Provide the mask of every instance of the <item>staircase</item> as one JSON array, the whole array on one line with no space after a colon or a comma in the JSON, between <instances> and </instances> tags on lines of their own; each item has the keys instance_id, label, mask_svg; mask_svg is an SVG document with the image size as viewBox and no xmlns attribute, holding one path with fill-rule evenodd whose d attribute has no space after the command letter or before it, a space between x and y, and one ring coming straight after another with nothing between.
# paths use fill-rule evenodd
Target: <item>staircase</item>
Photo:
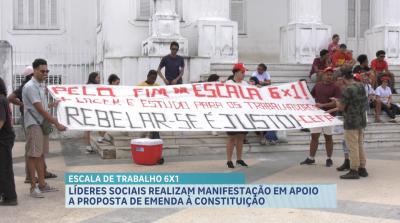
<instances>
[{"instance_id":1,"label":"staircase","mask_svg":"<svg viewBox=\"0 0 400 223\"><path fill-rule=\"evenodd\" d=\"M225 132L219 132L218 136L214 136L209 132L162 132L161 137L164 142L163 156L182 156L202 154L224 154L227 136ZM310 140L310 133L302 132L298 130L286 131L286 133L280 133L281 137L279 143L275 145L260 145L258 136L253 132L249 132L246 139L250 142L244 145L244 153L251 153L281 151L308 151ZM387 148L392 148L400 144L400 124L387 123L388 117L384 113L381 118L385 122L380 124L372 123L368 125L365 134L365 141L364 145L366 149ZM93 139L92 144L98 151L101 157L105 159L122 159L131 157L130 144L131 139L141 137L141 133L108 133L113 137L112 144L99 144ZM275 64L268 64L268 71L271 75L273 84L285 83L302 79L307 79L311 65ZM211 68L211 72L220 75L222 80L226 79L231 73L232 64L212 64ZM334 134L334 150L342 150L343 134ZM256 70L257 64L246 64L249 75ZM394 66L390 68L397 76L400 76L400 66ZM394 101L400 104L400 95L394 95ZM323 148L324 140L322 135L320 141L320 149ZM400 87L400 78L397 78L396 86ZM203 81L207 79L208 75L201 76ZM374 121L373 116L369 114L369 120Z\"/></svg>"}]
</instances>

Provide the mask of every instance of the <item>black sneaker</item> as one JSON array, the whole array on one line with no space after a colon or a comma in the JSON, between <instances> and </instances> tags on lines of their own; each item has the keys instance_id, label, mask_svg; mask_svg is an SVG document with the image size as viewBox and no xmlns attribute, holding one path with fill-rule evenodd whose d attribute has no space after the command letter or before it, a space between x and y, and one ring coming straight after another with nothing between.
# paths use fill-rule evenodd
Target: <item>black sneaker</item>
<instances>
[{"instance_id":1,"label":"black sneaker","mask_svg":"<svg viewBox=\"0 0 400 223\"><path fill-rule=\"evenodd\" d=\"M233 162L232 161L228 161L227 164L228 168L234 168Z\"/></svg>"},{"instance_id":2,"label":"black sneaker","mask_svg":"<svg viewBox=\"0 0 400 223\"><path fill-rule=\"evenodd\" d=\"M300 131L305 132L309 132L311 131L307 128L302 128L304 129L300 129Z\"/></svg>"},{"instance_id":3,"label":"black sneaker","mask_svg":"<svg viewBox=\"0 0 400 223\"><path fill-rule=\"evenodd\" d=\"M358 175L361 177L368 177L368 173L366 169L367 168L359 168L358 171Z\"/></svg>"},{"instance_id":4,"label":"black sneaker","mask_svg":"<svg viewBox=\"0 0 400 223\"><path fill-rule=\"evenodd\" d=\"M349 170L350 168L350 161L349 159L345 159L343 164L339 167L335 168L338 170L336 171L342 171Z\"/></svg>"},{"instance_id":5,"label":"black sneaker","mask_svg":"<svg viewBox=\"0 0 400 223\"><path fill-rule=\"evenodd\" d=\"M300 165L306 165L304 164L310 165L315 163L315 158L314 160L310 159L307 157L305 160L300 163Z\"/></svg>"},{"instance_id":6,"label":"black sneaker","mask_svg":"<svg viewBox=\"0 0 400 223\"><path fill-rule=\"evenodd\" d=\"M333 163L332 159L327 159L326 162L326 167L330 167L334 164Z\"/></svg>"},{"instance_id":7,"label":"black sneaker","mask_svg":"<svg viewBox=\"0 0 400 223\"><path fill-rule=\"evenodd\" d=\"M358 179L360 178L357 170L351 170L346 174L339 177L342 179Z\"/></svg>"},{"instance_id":8,"label":"black sneaker","mask_svg":"<svg viewBox=\"0 0 400 223\"><path fill-rule=\"evenodd\" d=\"M236 163L238 165L245 166L243 167L248 167L248 165L242 160L237 160Z\"/></svg>"}]
</instances>

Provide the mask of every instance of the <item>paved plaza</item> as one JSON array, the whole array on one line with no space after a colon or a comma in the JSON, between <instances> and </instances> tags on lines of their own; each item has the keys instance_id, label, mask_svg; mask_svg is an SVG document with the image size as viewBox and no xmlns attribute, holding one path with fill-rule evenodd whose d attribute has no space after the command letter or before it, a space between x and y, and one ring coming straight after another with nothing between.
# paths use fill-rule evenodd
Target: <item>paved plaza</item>
<instances>
[{"instance_id":1,"label":"paved plaza","mask_svg":"<svg viewBox=\"0 0 400 223\"><path fill-rule=\"evenodd\" d=\"M368 162L367 166L370 176L356 181L344 181L339 179L339 174L334 167L328 168L324 166L325 160L324 153L320 152L316 165L308 166L300 166L299 162L305 158L305 152L275 152L246 154L245 158L251 168L236 168L231 171L240 171L246 173L247 183L256 184L287 183L298 183L337 184L337 199L338 209L304 209L224 208L218 209L198 208L176 209L66 209L64 205L64 188L63 173L68 172L230 172L225 164L225 155L203 155L168 157L165 164L161 166L141 166L133 164L130 159L116 160L101 160L97 154L85 154L83 143L78 140L65 139L60 142L56 141L51 142L51 153L47 159L48 168L60 176L55 179L47 180L50 184L59 188L60 192L48 193L44 199L34 199L28 196L29 184L23 184L24 179L23 142L17 142L14 148L14 162L15 178L19 200L19 205L15 207L0 207L2 215L0 222L4 223L35 222L85 222L89 223L102 222L158 222L162 223L199 222L333 222L386 222L400 222L400 180L398 171L400 167L400 148L384 149L368 149ZM334 166L341 164L343 158L340 151L334 151Z\"/></svg>"}]
</instances>

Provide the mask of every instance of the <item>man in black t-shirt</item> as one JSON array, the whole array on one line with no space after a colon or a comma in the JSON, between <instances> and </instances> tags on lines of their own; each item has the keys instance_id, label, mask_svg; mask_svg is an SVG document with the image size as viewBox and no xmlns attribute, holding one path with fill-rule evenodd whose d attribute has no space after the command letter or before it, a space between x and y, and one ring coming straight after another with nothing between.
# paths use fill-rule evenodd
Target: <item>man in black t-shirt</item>
<instances>
[{"instance_id":1,"label":"man in black t-shirt","mask_svg":"<svg viewBox=\"0 0 400 223\"><path fill-rule=\"evenodd\" d=\"M368 61L367 55L363 54L362 54L357 57L357 61L359 62L359 65L355 66L353 70L354 75L355 74L357 73L361 74L361 78L367 77L369 79L369 83L370 83L372 87L376 88L376 78L373 72L371 72L371 70L368 65L369 62Z\"/></svg>"},{"instance_id":2,"label":"man in black t-shirt","mask_svg":"<svg viewBox=\"0 0 400 223\"><path fill-rule=\"evenodd\" d=\"M182 78L184 71L184 60L181 56L177 55L178 49L179 51L179 44L176 42L171 42L170 47L171 53L167 55L162 58L158 68L157 72L160 77L164 82L167 85L171 85L182 84ZM161 69L164 68L165 66L165 76L162 74Z\"/></svg>"}]
</instances>

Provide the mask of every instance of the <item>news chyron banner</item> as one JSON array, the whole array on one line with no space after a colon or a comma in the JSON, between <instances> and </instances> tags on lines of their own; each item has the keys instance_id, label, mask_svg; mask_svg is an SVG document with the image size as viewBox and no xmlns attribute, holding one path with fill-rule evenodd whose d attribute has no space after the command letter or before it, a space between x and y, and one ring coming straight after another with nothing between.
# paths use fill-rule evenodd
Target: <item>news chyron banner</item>
<instances>
[{"instance_id":1,"label":"news chyron banner","mask_svg":"<svg viewBox=\"0 0 400 223\"><path fill-rule=\"evenodd\" d=\"M201 207L214 208L240 207L245 208L337 208L336 194L337 189L335 184L245 184L245 173L235 173L65 173L65 207L70 208L197 208Z\"/></svg>"},{"instance_id":2,"label":"news chyron banner","mask_svg":"<svg viewBox=\"0 0 400 223\"><path fill-rule=\"evenodd\" d=\"M92 85L57 85L49 86L48 90L55 99L60 101L58 108L58 120L70 130L111 131L255 131L284 130L341 125L341 121L315 106L315 101L308 90L305 82L295 82L279 85L259 88L255 86L246 86L234 84L214 83L201 83L167 86L148 87L126 86Z\"/></svg>"}]
</instances>

